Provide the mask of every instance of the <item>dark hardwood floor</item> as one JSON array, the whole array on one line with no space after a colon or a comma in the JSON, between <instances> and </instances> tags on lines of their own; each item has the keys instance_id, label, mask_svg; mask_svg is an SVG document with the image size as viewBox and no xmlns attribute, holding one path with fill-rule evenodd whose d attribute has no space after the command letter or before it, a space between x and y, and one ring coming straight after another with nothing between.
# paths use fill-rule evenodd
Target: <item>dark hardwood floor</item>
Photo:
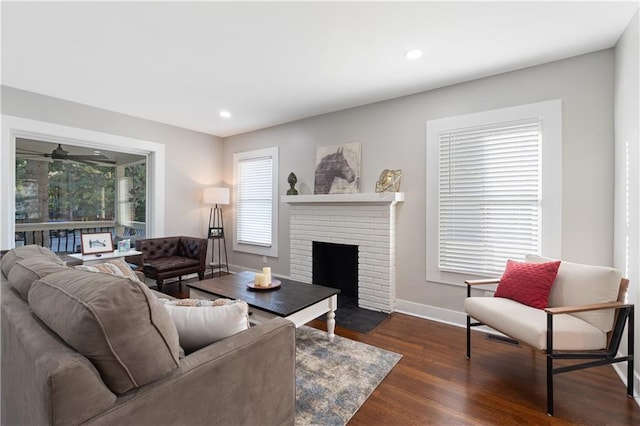
<instances>
[{"instance_id":1,"label":"dark hardwood floor","mask_svg":"<svg viewBox=\"0 0 640 426\"><path fill-rule=\"evenodd\" d=\"M349 422L349 426L393 425L640 425L640 408L634 400L626 396L626 389L611 366L605 366L555 376L555 417L546 415L545 369L547 364L544 355L525 346L515 346L486 339L484 334L474 331L472 335L472 357L467 361L465 354L465 329L401 314L394 313L367 335L338 327L336 334L402 354L402 359L382 382ZM162 291L177 297L188 297L188 288L184 282L164 285ZM307 325L326 330L325 321L315 320Z\"/></svg>"},{"instance_id":2,"label":"dark hardwood floor","mask_svg":"<svg viewBox=\"0 0 640 426\"><path fill-rule=\"evenodd\" d=\"M403 358L376 389L351 420L349 425L504 425L640 425L640 408L634 400L626 396L626 389L611 366L605 366L555 376L555 417L546 415L546 360L543 354L524 346L515 346L486 339L485 334L474 331L472 335L472 352L470 361L466 359L465 329L401 314L395 313L366 335L339 328L336 334L402 354ZM325 322L314 320L309 325L326 330Z\"/></svg>"},{"instance_id":3,"label":"dark hardwood floor","mask_svg":"<svg viewBox=\"0 0 640 426\"><path fill-rule=\"evenodd\" d=\"M156 285L147 279L147 284L153 289L169 295L176 298L182 299L189 298L189 289L187 285L191 280L184 280L180 282L176 280L174 281L164 283L159 290ZM208 275L207 278L211 278Z\"/></svg>"}]
</instances>

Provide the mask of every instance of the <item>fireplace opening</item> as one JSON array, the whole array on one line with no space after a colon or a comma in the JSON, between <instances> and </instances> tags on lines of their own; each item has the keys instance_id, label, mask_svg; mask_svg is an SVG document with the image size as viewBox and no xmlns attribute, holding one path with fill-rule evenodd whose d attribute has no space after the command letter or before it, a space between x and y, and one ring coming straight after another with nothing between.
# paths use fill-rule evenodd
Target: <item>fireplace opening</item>
<instances>
[{"instance_id":1,"label":"fireplace opening","mask_svg":"<svg viewBox=\"0 0 640 426\"><path fill-rule=\"evenodd\" d=\"M338 308L349 305L358 306L358 246L352 245L337 244L313 241L312 246L312 283L340 289L341 291L338 295Z\"/></svg>"}]
</instances>

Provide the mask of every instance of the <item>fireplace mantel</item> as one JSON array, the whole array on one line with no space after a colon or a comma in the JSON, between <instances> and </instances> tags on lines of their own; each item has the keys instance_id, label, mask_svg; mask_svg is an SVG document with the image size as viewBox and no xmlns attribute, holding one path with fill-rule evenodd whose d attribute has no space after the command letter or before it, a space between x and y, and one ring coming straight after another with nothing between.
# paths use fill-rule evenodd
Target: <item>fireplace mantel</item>
<instances>
[{"instance_id":1,"label":"fireplace mantel","mask_svg":"<svg viewBox=\"0 0 640 426\"><path fill-rule=\"evenodd\" d=\"M281 201L290 204L303 204L326 203L367 203L394 204L404 201L404 192L386 192L384 193L362 193L340 194L321 194L313 195L309 194L303 195L289 195L281 196Z\"/></svg>"},{"instance_id":2,"label":"fireplace mantel","mask_svg":"<svg viewBox=\"0 0 640 426\"><path fill-rule=\"evenodd\" d=\"M289 204L290 238L290 275L293 280L309 283L313 283L313 243L317 242L358 246L358 307L392 313L395 309L396 241L396 209L398 203L404 201L404 193L383 193L330 194L282 196L281 201Z\"/></svg>"}]
</instances>

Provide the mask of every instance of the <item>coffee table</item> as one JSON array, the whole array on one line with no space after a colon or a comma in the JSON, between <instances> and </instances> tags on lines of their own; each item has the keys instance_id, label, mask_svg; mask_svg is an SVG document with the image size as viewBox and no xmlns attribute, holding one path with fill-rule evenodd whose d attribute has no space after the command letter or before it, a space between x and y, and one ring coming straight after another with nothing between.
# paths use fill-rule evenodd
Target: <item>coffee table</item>
<instances>
[{"instance_id":1,"label":"coffee table","mask_svg":"<svg viewBox=\"0 0 640 426\"><path fill-rule=\"evenodd\" d=\"M281 282L280 286L270 289L258 289L250 288L247 284L253 282L255 274L249 271L244 271L239 273L226 275L195 282L188 283L191 298L210 299L215 296L245 301L252 309L251 319L256 322L266 321L277 316L289 319L298 327L326 313L327 317L327 332L329 339L333 339L335 335L335 310L337 306L337 294L341 291L338 289L299 282L282 278L276 278Z\"/></svg>"}]
</instances>

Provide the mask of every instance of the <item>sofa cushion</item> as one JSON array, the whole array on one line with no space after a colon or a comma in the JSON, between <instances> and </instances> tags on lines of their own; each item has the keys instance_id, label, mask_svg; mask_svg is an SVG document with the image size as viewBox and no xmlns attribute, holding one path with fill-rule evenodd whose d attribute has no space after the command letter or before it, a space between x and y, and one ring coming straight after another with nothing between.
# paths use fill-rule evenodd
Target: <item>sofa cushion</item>
<instances>
[{"instance_id":1,"label":"sofa cushion","mask_svg":"<svg viewBox=\"0 0 640 426\"><path fill-rule=\"evenodd\" d=\"M146 286L139 281L108 275L71 269L48 275L33 283L29 296L29 303L35 314L68 344L89 359L96 367L108 387L114 392L120 394L158 379L178 367L179 347L177 331L170 317L162 305Z\"/></svg>"},{"instance_id":2,"label":"sofa cushion","mask_svg":"<svg viewBox=\"0 0 640 426\"><path fill-rule=\"evenodd\" d=\"M168 256L166 257L154 259L148 262L145 261L147 267L150 266L154 268L158 272L163 272L187 268L188 267L198 267L199 265L198 260L194 259L177 256Z\"/></svg>"},{"instance_id":3,"label":"sofa cushion","mask_svg":"<svg viewBox=\"0 0 640 426\"><path fill-rule=\"evenodd\" d=\"M8 277L9 284L18 291L23 299L27 301L29 291L33 283L39 279L52 273L68 270L69 268L60 263L51 260L49 256L40 254L16 261L10 270Z\"/></svg>"},{"instance_id":4,"label":"sofa cushion","mask_svg":"<svg viewBox=\"0 0 640 426\"><path fill-rule=\"evenodd\" d=\"M469 315L482 323L511 337L541 350L546 350L546 312L509 299L496 297L468 297L465 301L464 306L465 310ZM553 324L554 350L594 350L605 349L607 342L607 334L589 323L571 315L554 315Z\"/></svg>"},{"instance_id":5,"label":"sofa cushion","mask_svg":"<svg viewBox=\"0 0 640 426\"><path fill-rule=\"evenodd\" d=\"M2 259L0 264L0 268L5 277L8 277L11 269L18 260L20 260L35 256L45 256L53 262L63 266L64 263L57 255L48 248L35 245L28 245L14 248L10 250L2 256Z\"/></svg>"},{"instance_id":6,"label":"sofa cushion","mask_svg":"<svg viewBox=\"0 0 640 426\"><path fill-rule=\"evenodd\" d=\"M183 347L186 353L190 353L210 344L238 333L249 328L248 306L246 302L226 299L217 299L213 301L193 299L172 300L160 299L173 320L177 328L181 347Z\"/></svg>"},{"instance_id":7,"label":"sofa cushion","mask_svg":"<svg viewBox=\"0 0 640 426\"><path fill-rule=\"evenodd\" d=\"M617 300L621 277L621 273L614 268L581 264L562 261L556 279L549 296L549 307L579 306L597 303L613 302ZM575 316L589 322L603 331L607 332L613 329L614 309L575 313ZM525 261L538 263L551 261L552 259L532 255L528 255Z\"/></svg>"},{"instance_id":8,"label":"sofa cushion","mask_svg":"<svg viewBox=\"0 0 640 426\"><path fill-rule=\"evenodd\" d=\"M137 275L128 264L128 263L121 259L113 259L104 262L91 265L78 265L74 267L77 269L92 272L104 273L107 274L141 281Z\"/></svg>"},{"instance_id":9,"label":"sofa cushion","mask_svg":"<svg viewBox=\"0 0 640 426\"><path fill-rule=\"evenodd\" d=\"M508 260L506 266L505 271L501 279L495 293L495 297L503 297L508 298L538 309L543 309L547 307L549 295L560 265L560 261L541 263L525 263Z\"/></svg>"},{"instance_id":10,"label":"sofa cushion","mask_svg":"<svg viewBox=\"0 0 640 426\"><path fill-rule=\"evenodd\" d=\"M95 366L85 357L66 344L48 327L36 318L27 302L21 298L17 291L5 287L3 282L1 317L2 334L2 425L79 425L113 406L117 398L105 384Z\"/></svg>"}]
</instances>

